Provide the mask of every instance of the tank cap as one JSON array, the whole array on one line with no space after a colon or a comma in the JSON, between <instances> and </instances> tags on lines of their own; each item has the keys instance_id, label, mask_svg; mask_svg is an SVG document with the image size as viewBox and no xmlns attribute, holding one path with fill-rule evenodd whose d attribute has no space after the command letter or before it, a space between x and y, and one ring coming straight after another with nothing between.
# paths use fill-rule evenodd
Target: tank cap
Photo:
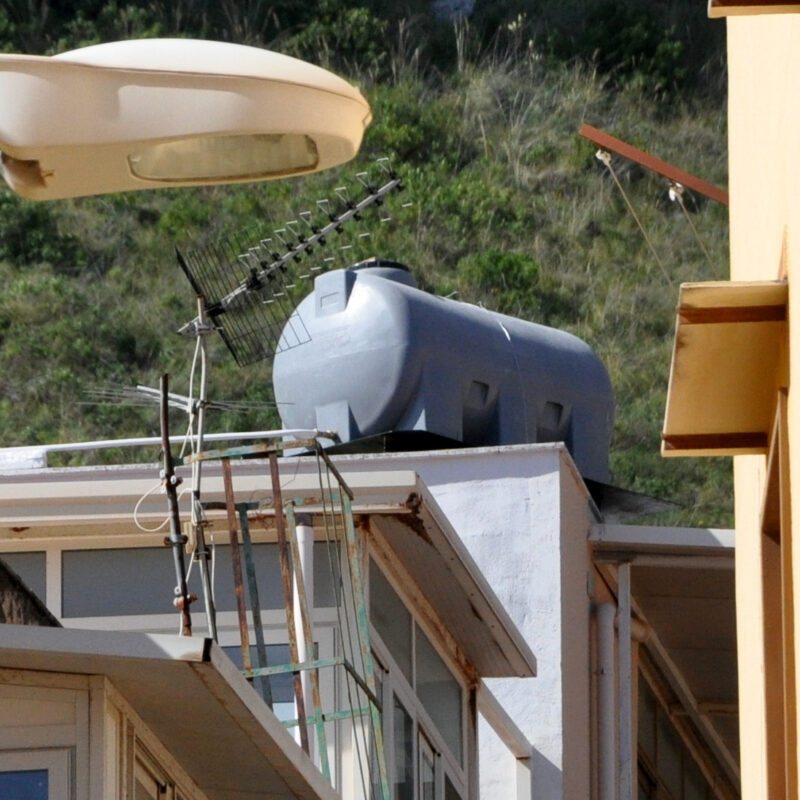
<instances>
[{"instance_id":1,"label":"tank cap","mask_svg":"<svg viewBox=\"0 0 800 800\"><path fill-rule=\"evenodd\" d=\"M371 257L346 267L350 270L357 270L371 268L382 268L399 269L410 273L409 267L399 262L377 257Z\"/></svg>"}]
</instances>

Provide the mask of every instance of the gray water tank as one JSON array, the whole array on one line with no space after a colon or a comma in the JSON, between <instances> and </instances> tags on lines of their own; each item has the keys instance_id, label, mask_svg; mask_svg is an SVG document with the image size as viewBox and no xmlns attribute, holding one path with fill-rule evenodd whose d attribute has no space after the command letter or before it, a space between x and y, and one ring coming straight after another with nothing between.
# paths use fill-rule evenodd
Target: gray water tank
<instances>
[{"instance_id":1,"label":"gray water tank","mask_svg":"<svg viewBox=\"0 0 800 800\"><path fill-rule=\"evenodd\" d=\"M608 454L614 414L613 394L606 368L586 343L571 334L421 291L407 268L379 260L317 276L313 292L300 303L296 312L310 335L310 341L276 354L273 371L274 392L284 427L335 430L343 442L390 432L424 431L467 446L565 441L583 477L600 482L608 482Z\"/></svg>"}]
</instances>

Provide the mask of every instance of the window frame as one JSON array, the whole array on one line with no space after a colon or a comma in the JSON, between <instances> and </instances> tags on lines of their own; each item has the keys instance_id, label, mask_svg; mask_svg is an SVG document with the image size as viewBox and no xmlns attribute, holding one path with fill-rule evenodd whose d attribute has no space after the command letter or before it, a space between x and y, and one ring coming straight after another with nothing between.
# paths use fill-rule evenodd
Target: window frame
<instances>
[{"instance_id":1,"label":"window frame","mask_svg":"<svg viewBox=\"0 0 800 800\"><path fill-rule=\"evenodd\" d=\"M46 770L48 774L48 800L58 800L74 796L74 748L68 747L43 747L15 750L0 750L0 773L24 771Z\"/></svg>"},{"instance_id":2,"label":"window frame","mask_svg":"<svg viewBox=\"0 0 800 800\"><path fill-rule=\"evenodd\" d=\"M410 601L393 574L386 569L379 554L371 548L368 555L366 574L369 574L369 560L373 561L411 616L412 622L412 682L407 680L402 670L370 620L370 634L376 670L381 669L383 720L383 732L389 781L392 786L394 747L394 699L395 694L412 719L414 750L414 783L415 797L419 792L420 770L419 742L422 735L433 750L436 800L444 800L445 775L462 798L468 797L470 763L474 756L469 752L468 713L469 684L466 677L449 656L439 645L437 638ZM416 691L417 651L417 630L421 631L440 658L461 690L460 712L461 718L461 764L449 747L443 736L424 707Z\"/></svg>"}]
</instances>

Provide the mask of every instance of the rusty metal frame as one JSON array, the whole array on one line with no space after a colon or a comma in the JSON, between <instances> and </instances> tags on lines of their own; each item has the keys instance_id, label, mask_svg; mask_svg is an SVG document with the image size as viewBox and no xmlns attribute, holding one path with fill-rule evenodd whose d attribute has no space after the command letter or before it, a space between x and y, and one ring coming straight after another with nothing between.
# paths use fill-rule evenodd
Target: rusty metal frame
<instances>
[{"instance_id":1,"label":"rusty metal frame","mask_svg":"<svg viewBox=\"0 0 800 800\"><path fill-rule=\"evenodd\" d=\"M313 653L314 648L305 582L296 531L296 526L293 501L288 501L283 507L286 520L294 573L297 590L302 629L306 652ZM316 730L321 769L326 778L330 781L330 768L327 751L327 743L321 707L321 701L318 670L313 667L308 668L311 685L313 711L311 716ZM275 516L279 516L277 508Z\"/></svg>"},{"instance_id":2,"label":"rusty metal frame","mask_svg":"<svg viewBox=\"0 0 800 800\"><path fill-rule=\"evenodd\" d=\"M724 205L729 205L729 197L728 192L669 163L629 144L620 139L590 125L583 123L578 134L588 139L600 147L618 154L681 185Z\"/></svg>"},{"instance_id":3,"label":"rusty metal frame","mask_svg":"<svg viewBox=\"0 0 800 800\"><path fill-rule=\"evenodd\" d=\"M261 609L256 576L252 542L249 529L248 510L257 508L257 503L242 502L236 506L239 515L242 544L250 598L250 605L256 642L256 668L264 668L268 666L261 614ZM273 702L271 688L269 680L257 674L254 678L254 684L269 707L273 709Z\"/></svg>"}]
</instances>

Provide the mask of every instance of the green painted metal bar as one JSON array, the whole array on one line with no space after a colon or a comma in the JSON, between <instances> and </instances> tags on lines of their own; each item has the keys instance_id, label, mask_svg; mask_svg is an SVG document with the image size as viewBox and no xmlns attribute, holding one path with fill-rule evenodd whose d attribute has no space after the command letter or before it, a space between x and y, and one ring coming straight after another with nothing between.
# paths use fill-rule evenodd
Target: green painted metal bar
<instances>
[{"instance_id":1,"label":"green painted metal bar","mask_svg":"<svg viewBox=\"0 0 800 800\"><path fill-rule=\"evenodd\" d=\"M364 582L361 567L361 550L354 526L351 501L353 495L339 477L341 489L345 490L341 498L342 514L344 521L347 554L350 570L350 575L357 607L356 612L358 632L365 674L364 679L368 689L371 722L376 752L382 800L390 800L390 789L388 779L384 747L382 725L382 716L380 706L371 699L377 696L374 665L370 641L369 626ZM328 464L327 457L323 456Z\"/></svg>"},{"instance_id":2,"label":"green painted metal bar","mask_svg":"<svg viewBox=\"0 0 800 800\"><path fill-rule=\"evenodd\" d=\"M293 673L309 669L321 669L338 666L342 666L350 673L361 689L365 692L372 703L382 710L382 705L379 699L369 688L367 684L356 671L352 664L342 656L332 658L307 661L302 663L277 665L261 668L254 668L248 671L241 671L245 677L266 676Z\"/></svg>"},{"instance_id":3,"label":"green painted metal bar","mask_svg":"<svg viewBox=\"0 0 800 800\"><path fill-rule=\"evenodd\" d=\"M351 502L354 498L354 495L352 491L346 483L338 470L322 447L315 440L315 450L323 460L327 467L334 476L339 486L347 495Z\"/></svg>"},{"instance_id":4,"label":"green painted metal bar","mask_svg":"<svg viewBox=\"0 0 800 800\"><path fill-rule=\"evenodd\" d=\"M255 567L252 542L249 529L248 510L252 504L244 502L236 505L239 516L242 543L250 600L250 605L256 642L256 668L262 668L268 666ZM268 679L256 674L254 678L255 686L268 706L272 709L273 705L271 687Z\"/></svg>"},{"instance_id":5,"label":"green painted metal bar","mask_svg":"<svg viewBox=\"0 0 800 800\"><path fill-rule=\"evenodd\" d=\"M352 711L348 710L344 710L322 714L324 723L335 721L350 719L354 717L368 717L370 713L369 708L360 708ZM284 720L282 724L287 728L297 727L300 723L299 719ZM306 724L311 724L314 720L310 717L305 720Z\"/></svg>"},{"instance_id":6,"label":"green painted metal bar","mask_svg":"<svg viewBox=\"0 0 800 800\"><path fill-rule=\"evenodd\" d=\"M316 440L299 440L288 443L281 441L214 450L206 450L195 454L191 454L174 460L176 466L185 465L197 462L216 460L253 458L281 452L289 446L293 448L316 449Z\"/></svg>"},{"instance_id":7,"label":"green painted metal bar","mask_svg":"<svg viewBox=\"0 0 800 800\"><path fill-rule=\"evenodd\" d=\"M290 545L301 620L301 625L307 654L314 654L314 646L304 578L296 530L296 522L293 503L289 502L284 505L284 509L287 525L287 537ZM327 748L326 734L322 717L321 699L318 670L311 668L309 672L311 687L313 710L312 716L317 734L317 741L320 758L320 768L327 780L331 781L331 776Z\"/></svg>"}]
</instances>

